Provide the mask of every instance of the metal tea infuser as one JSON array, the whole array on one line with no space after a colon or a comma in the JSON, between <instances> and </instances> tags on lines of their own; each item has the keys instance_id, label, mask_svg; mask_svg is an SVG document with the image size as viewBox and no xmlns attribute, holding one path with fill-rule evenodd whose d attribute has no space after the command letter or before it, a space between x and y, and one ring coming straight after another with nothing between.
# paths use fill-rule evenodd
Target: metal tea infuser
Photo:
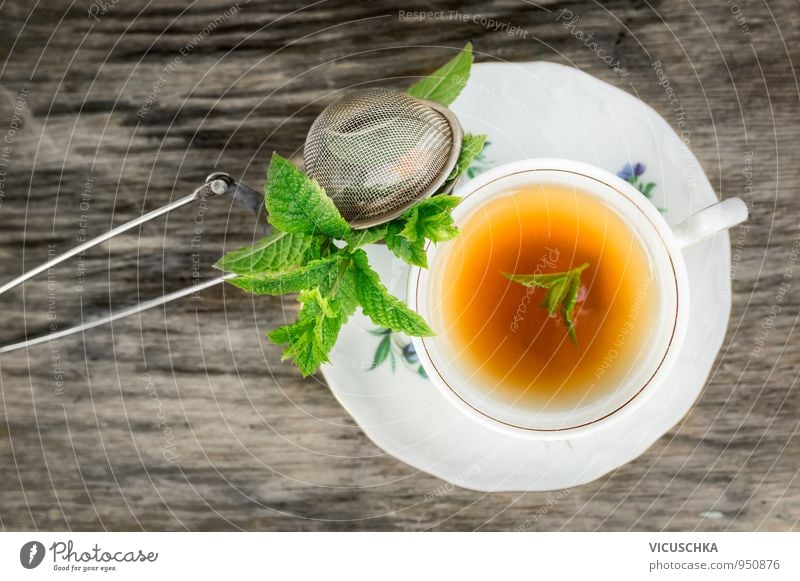
<instances>
[{"instance_id":1,"label":"metal tea infuser","mask_svg":"<svg viewBox=\"0 0 800 581\"><path fill-rule=\"evenodd\" d=\"M415 203L432 195L444 186L458 160L463 136L463 131L455 115L443 105L412 97L399 91L377 88L356 91L345 95L327 107L313 123L305 141L304 158L307 173L319 182L350 226L359 229L381 224L396 218ZM223 172L214 172L207 177L204 184L190 194L106 232L64 253L0 286L0 296L39 274L89 249L172 211L197 201L223 195L231 196L234 202L258 216L264 211L263 194ZM21 342L0 347L0 354L17 350L95 328L210 288L237 276L227 273L219 277L146 301L96 320Z\"/></svg>"}]
</instances>

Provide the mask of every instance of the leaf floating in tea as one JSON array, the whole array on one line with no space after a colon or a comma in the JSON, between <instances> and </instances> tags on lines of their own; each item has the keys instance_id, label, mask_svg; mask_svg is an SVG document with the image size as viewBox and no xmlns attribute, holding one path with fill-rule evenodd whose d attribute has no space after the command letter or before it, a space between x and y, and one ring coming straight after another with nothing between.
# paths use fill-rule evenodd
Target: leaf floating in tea
<instances>
[{"instance_id":1,"label":"leaf floating in tea","mask_svg":"<svg viewBox=\"0 0 800 581\"><path fill-rule=\"evenodd\" d=\"M581 274L590 264L584 263L579 266L565 272L542 274L518 274L502 273L505 277L512 281L528 287L536 287L546 289L546 293L541 304L551 315L561 314L570 339L577 346L577 337L574 324L574 309L577 303L581 287Z\"/></svg>"}]
</instances>

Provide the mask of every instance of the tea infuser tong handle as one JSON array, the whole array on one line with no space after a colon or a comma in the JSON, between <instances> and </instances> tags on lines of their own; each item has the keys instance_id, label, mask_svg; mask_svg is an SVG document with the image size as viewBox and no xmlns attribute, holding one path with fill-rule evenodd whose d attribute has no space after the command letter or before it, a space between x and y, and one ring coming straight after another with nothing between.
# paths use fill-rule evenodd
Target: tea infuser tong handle
<instances>
[{"instance_id":1,"label":"tea infuser tong handle","mask_svg":"<svg viewBox=\"0 0 800 581\"><path fill-rule=\"evenodd\" d=\"M209 175L203 184L190 194L123 224L81 244L0 286L0 296L37 275L42 273L87 250L170 212L199 200L227 194L240 206L259 216L263 211L263 196L255 190L224 172L216 172ZM17 343L0 346L0 354L9 352L57 339L110 323L215 286L237 275L227 274L222 276L146 301L96 320Z\"/></svg>"}]
</instances>

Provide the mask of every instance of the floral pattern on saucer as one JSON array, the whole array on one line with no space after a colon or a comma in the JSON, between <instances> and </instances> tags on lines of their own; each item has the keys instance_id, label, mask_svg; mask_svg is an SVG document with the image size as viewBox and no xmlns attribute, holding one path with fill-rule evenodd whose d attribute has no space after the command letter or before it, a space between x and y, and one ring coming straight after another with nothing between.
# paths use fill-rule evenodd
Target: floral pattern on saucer
<instances>
[{"instance_id":1,"label":"floral pattern on saucer","mask_svg":"<svg viewBox=\"0 0 800 581\"><path fill-rule=\"evenodd\" d=\"M392 332L390 329L382 328L372 330L368 331L371 335L382 337L376 348L373 358L373 362L369 369L370 371L381 367L384 363L388 362L393 374L397 369L397 364L398 358L411 370L427 380L428 376L423 367L419 364L419 360L414 345L406 335Z\"/></svg>"},{"instance_id":2,"label":"floral pattern on saucer","mask_svg":"<svg viewBox=\"0 0 800 581\"><path fill-rule=\"evenodd\" d=\"M652 201L653 191L656 186L656 182L646 182L642 177L646 170L646 165L640 162L634 163L626 163L622 169L616 175L626 181L635 187L648 199ZM662 213L666 211L664 208L657 208Z\"/></svg>"}]
</instances>

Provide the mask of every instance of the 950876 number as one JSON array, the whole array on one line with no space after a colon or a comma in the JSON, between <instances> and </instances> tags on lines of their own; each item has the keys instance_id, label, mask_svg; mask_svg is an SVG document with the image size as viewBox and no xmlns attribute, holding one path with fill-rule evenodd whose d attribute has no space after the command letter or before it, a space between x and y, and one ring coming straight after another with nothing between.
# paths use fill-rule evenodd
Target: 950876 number
<instances>
[{"instance_id":1,"label":"950876 number","mask_svg":"<svg viewBox=\"0 0 800 581\"><path fill-rule=\"evenodd\" d=\"M736 568L743 570L759 570L780 569L780 560L764 559L740 559L736 561Z\"/></svg>"}]
</instances>

